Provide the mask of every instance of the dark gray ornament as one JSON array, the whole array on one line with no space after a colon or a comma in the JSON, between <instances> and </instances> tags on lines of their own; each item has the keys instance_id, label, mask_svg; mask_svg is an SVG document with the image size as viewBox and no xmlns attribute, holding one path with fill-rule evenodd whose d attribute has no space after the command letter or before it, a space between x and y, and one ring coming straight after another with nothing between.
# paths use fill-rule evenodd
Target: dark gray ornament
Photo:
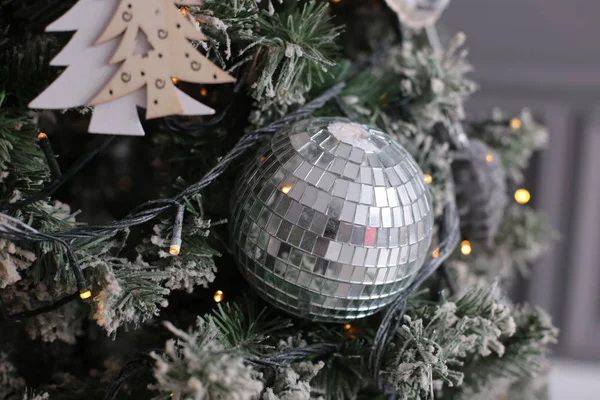
<instances>
[{"instance_id":1,"label":"dark gray ornament","mask_svg":"<svg viewBox=\"0 0 600 400\"><path fill-rule=\"evenodd\" d=\"M488 246L492 245L508 201L505 171L496 152L479 140L471 140L461 150L458 158L453 162L452 167L455 184L456 200L461 223L462 236L467 239L480 242Z\"/></svg>"},{"instance_id":2,"label":"dark gray ornament","mask_svg":"<svg viewBox=\"0 0 600 400\"><path fill-rule=\"evenodd\" d=\"M407 151L380 130L341 119L321 118L302 121L273 136L269 141L247 165L235 188L230 229L234 254L244 275L261 296L275 306L293 315L317 321L342 322L373 314L397 298L415 278L429 252L433 223L431 199L419 167Z\"/></svg>"}]
</instances>

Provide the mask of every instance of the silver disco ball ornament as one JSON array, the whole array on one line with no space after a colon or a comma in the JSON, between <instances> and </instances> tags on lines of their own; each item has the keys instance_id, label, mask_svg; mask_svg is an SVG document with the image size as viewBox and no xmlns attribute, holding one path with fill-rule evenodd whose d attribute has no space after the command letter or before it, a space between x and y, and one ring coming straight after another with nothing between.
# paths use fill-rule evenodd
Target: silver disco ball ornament
<instances>
[{"instance_id":1,"label":"silver disco ball ornament","mask_svg":"<svg viewBox=\"0 0 600 400\"><path fill-rule=\"evenodd\" d=\"M234 190L231 227L234 254L244 275L261 296L273 305L293 315L317 321L341 322L371 315L396 299L414 279L425 260L431 242L433 219L431 199L421 170L407 151L384 133L374 128L338 118L321 118L302 121L273 136L248 163Z\"/></svg>"},{"instance_id":2,"label":"silver disco ball ornament","mask_svg":"<svg viewBox=\"0 0 600 400\"><path fill-rule=\"evenodd\" d=\"M450 0L386 0L389 7L398 14L400 21L404 24L414 29L422 28L435 23L439 18L444 9L448 6Z\"/></svg>"}]
</instances>

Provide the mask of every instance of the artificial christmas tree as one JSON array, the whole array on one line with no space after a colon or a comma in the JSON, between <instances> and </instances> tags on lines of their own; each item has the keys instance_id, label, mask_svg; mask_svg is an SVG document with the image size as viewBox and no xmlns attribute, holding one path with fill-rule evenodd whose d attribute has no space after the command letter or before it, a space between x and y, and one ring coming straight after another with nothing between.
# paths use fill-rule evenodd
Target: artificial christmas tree
<instances>
[{"instance_id":1,"label":"artificial christmas tree","mask_svg":"<svg viewBox=\"0 0 600 400\"><path fill-rule=\"evenodd\" d=\"M552 242L553 233L542 216L528 207L525 188L510 202L532 152L544 146L547 132L526 113L510 120L496 113L491 120L468 122L462 104L477 87L465 75L468 71L461 33L442 46L432 25L447 1L258 1L253 0L159 1L79 0L67 14L62 1L6 0L1 6L0 83L0 398L15 399L431 399L544 399L548 347L558 335L545 311L512 303L503 289ZM71 39L41 31L52 20L51 30L77 30ZM91 132L146 136L94 138ZM136 106L146 107L149 120L139 121ZM419 24L409 22L406 10L418 11ZM42 91L31 107L58 110L30 112L26 105ZM69 67L61 72L47 66L51 61Z\"/></svg>"}]
</instances>

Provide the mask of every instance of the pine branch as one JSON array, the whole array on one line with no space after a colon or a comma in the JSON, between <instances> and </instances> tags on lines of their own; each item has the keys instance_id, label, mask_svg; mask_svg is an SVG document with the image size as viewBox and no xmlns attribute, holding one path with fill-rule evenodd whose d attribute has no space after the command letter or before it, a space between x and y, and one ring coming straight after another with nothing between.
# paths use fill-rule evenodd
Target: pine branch
<instances>
[{"instance_id":1,"label":"pine branch","mask_svg":"<svg viewBox=\"0 0 600 400\"><path fill-rule=\"evenodd\" d=\"M557 342L558 331L553 325L547 313L538 308L533 309L528 307L517 309L514 313L515 333L502 340L505 351L501 354L494 354L489 357L482 357L475 355L467 360L464 367L465 379L465 385L472 391L476 392L486 385L496 380L508 379L513 382L523 379L531 379L541 372L543 361L549 351L548 346Z\"/></svg>"},{"instance_id":2,"label":"pine branch","mask_svg":"<svg viewBox=\"0 0 600 400\"><path fill-rule=\"evenodd\" d=\"M218 332L216 327L199 318L196 330L187 333L176 328L171 323L166 323L167 328L178 340L170 340L166 343L164 355L152 354L156 361L154 376L157 381L157 389L166 394L174 393L181 398L209 399L216 398L224 398L242 400L250 400L262 391L263 385L251 367L246 366L237 351L224 349L223 345L217 340Z\"/></svg>"},{"instance_id":3,"label":"pine branch","mask_svg":"<svg viewBox=\"0 0 600 400\"><path fill-rule=\"evenodd\" d=\"M273 107L284 111L290 104L305 103L305 96L310 90L314 81L322 80L322 75L335 64L331 57L336 54L335 38L340 34L340 28L332 26L328 14L328 5L324 3L309 2L282 13L271 15L265 11L261 11L257 22L260 38L241 52L246 53L252 49L259 48L255 55L258 59L256 63L256 70L261 71L251 87L252 97L258 101L260 111Z\"/></svg>"},{"instance_id":4,"label":"pine branch","mask_svg":"<svg viewBox=\"0 0 600 400\"><path fill-rule=\"evenodd\" d=\"M36 142L37 134L35 127L27 117L27 112L19 109L7 108L4 103L6 99L6 93L0 91L0 203L14 202L32 192L36 192L42 188L44 183L49 177L49 170L42 153Z\"/></svg>"},{"instance_id":5,"label":"pine branch","mask_svg":"<svg viewBox=\"0 0 600 400\"><path fill-rule=\"evenodd\" d=\"M368 341L362 340L352 340L347 343L340 349L325 359L325 363L323 368L316 376L311 383L312 391L315 395L320 396L327 400L342 399L357 399L362 388L369 384L368 355L371 347Z\"/></svg>"},{"instance_id":6,"label":"pine branch","mask_svg":"<svg viewBox=\"0 0 600 400\"><path fill-rule=\"evenodd\" d=\"M499 377L523 378L532 376L535 371L526 371L530 362L537 362L546 354L547 346L555 340L555 329L545 314L518 310L513 311L503 304L495 284L471 290L455 303L447 302L441 305L428 305L421 302L412 303L406 316L406 323L398 329L395 342L396 349L392 351L384 369L384 375L389 383L395 387L401 399L427 398L433 395L435 390L440 390L446 395L479 390L481 385L489 380L503 368L507 369Z\"/></svg>"},{"instance_id":7,"label":"pine branch","mask_svg":"<svg viewBox=\"0 0 600 400\"><path fill-rule=\"evenodd\" d=\"M442 123L450 127L448 116L459 119L463 119L465 115L463 105L464 100L475 91L477 86L464 75L471 70L470 66L466 61L467 52L461 49L465 41L464 34L457 34L442 55L437 55L430 47L417 47L411 42L406 42L401 46L392 47L383 62L379 74L391 74L401 89L398 103L407 108L414 117L414 123L418 128L428 131L437 123Z\"/></svg>"},{"instance_id":8,"label":"pine branch","mask_svg":"<svg viewBox=\"0 0 600 400\"><path fill-rule=\"evenodd\" d=\"M213 56L218 63L224 67L228 65L232 66L231 70L238 68L251 60L240 54L243 48L259 38L255 31L259 10L256 0L207 0L200 6L189 7L189 12L199 21L201 29L208 39L206 43L201 44L207 49L209 56Z\"/></svg>"},{"instance_id":9,"label":"pine branch","mask_svg":"<svg viewBox=\"0 0 600 400\"><path fill-rule=\"evenodd\" d=\"M450 264L457 274L466 269L466 273L471 274L485 282L491 282L496 279L501 279L503 283L510 284L518 276L529 276L529 265L543 254L559 236L549 224L545 215L526 206L513 204L507 208L494 241L494 246L488 247L476 242L472 242L472 252L468 257L459 255L456 261ZM462 282L461 286L468 287L470 283L463 277L458 280Z\"/></svg>"},{"instance_id":10,"label":"pine branch","mask_svg":"<svg viewBox=\"0 0 600 400\"><path fill-rule=\"evenodd\" d=\"M204 318L208 323L213 325L218 329L220 342L228 349L239 349L252 360L252 356L259 357L274 350L274 346L264 343L270 339L271 335L291 326L290 321L270 314L267 309L258 310L256 304L252 301L246 298L246 304L245 311L238 306L230 303L224 304L219 304L216 310L211 314L206 315Z\"/></svg>"},{"instance_id":11,"label":"pine branch","mask_svg":"<svg viewBox=\"0 0 600 400\"><path fill-rule=\"evenodd\" d=\"M509 121L504 118L501 110L495 110L492 119L488 121L476 122L470 125L469 134L482 140L499 153L503 165L508 175L514 182L519 183L523 181L523 172L527 167L532 154L536 151L545 148L548 142L548 133L546 127L535 122L529 110L525 109L521 113L520 117Z\"/></svg>"}]
</instances>

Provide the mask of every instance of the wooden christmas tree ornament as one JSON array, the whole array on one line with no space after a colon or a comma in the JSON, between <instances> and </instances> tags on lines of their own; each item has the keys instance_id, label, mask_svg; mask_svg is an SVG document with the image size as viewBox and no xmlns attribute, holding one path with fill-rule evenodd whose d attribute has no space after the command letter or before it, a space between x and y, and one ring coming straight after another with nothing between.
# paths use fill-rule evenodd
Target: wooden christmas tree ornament
<instances>
[{"instance_id":1,"label":"wooden christmas tree ornament","mask_svg":"<svg viewBox=\"0 0 600 400\"><path fill-rule=\"evenodd\" d=\"M190 19L179 12L177 5L200 5L198 0L81 0L65 14L47 27L47 31L76 31L75 35L60 53L52 60L51 65L69 66L46 90L30 103L30 108L45 109L62 109L86 105L95 105L89 128L89 133L144 135L137 111L137 106L146 107L146 119L177 115L213 115L213 110L180 91L173 83L172 78L193 83L212 84L233 82L234 78L219 68L196 50L189 40L206 40L204 36Z\"/></svg>"}]
</instances>

